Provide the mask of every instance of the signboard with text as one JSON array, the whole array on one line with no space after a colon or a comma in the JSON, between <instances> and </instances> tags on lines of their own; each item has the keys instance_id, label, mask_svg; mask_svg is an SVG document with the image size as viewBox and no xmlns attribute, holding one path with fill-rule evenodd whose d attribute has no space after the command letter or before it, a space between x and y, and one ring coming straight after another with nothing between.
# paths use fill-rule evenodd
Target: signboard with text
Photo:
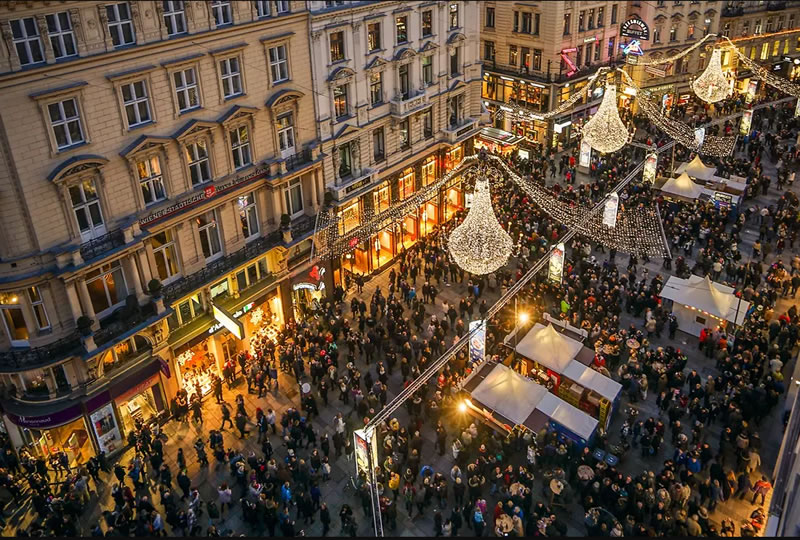
<instances>
[{"instance_id":1,"label":"signboard with text","mask_svg":"<svg viewBox=\"0 0 800 540\"><path fill-rule=\"evenodd\" d=\"M212 303L212 309L214 318L225 328L228 330L240 340L244 339L244 327L241 321L237 320L234 316L216 304Z\"/></svg>"},{"instance_id":2,"label":"signboard with text","mask_svg":"<svg viewBox=\"0 0 800 540\"><path fill-rule=\"evenodd\" d=\"M634 17L623 22L620 28L620 36L635 38L639 40L649 40L650 34L648 25L640 18L636 18Z\"/></svg>"}]
</instances>

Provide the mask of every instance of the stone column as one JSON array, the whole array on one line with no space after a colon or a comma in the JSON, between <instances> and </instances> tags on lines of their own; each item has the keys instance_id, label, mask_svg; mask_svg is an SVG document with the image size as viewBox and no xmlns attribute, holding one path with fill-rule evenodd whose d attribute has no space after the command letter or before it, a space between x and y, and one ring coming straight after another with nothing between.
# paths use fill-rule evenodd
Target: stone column
<instances>
[{"instance_id":1,"label":"stone column","mask_svg":"<svg viewBox=\"0 0 800 540\"><path fill-rule=\"evenodd\" d=\"M94 310L85 280L81 279L77 281L78 292L83 308L83 314L93 320L92 330L95 330L99 329L99 322L96 318L96 314Z\"/></svg>"},{"instance_id":2,"label":"stone column","mask_svg":"<svg viewBox=\"0 0 800 540\"><path fill-rule=\"evenodd\" d=\"M144 295L140 279L133 254L130 254L122 259L122 266L126 281L130 289L132 286L133 292L136 296L138 301L141 302L144 300ZM132 292L129 289L129 294Z\"/></svg>"},{"instance_id":3,"label":"stone column","mask_svg":"<svg viewBox=\"0 0 800 540\"><path fill-rule=\"evenodd\" d=\"M82 313L80 302L77 291L75 285L74 281L65 284L66 291L69 304L73 318L77 323L77 319L82 315Z\"/></svg>"},{"instance_id":4,"label":"stone column","mask_svg":"<svg viewBox=\"0 0 800 540\"><path fill-rule=\"evenodd\" d=\"M314 173L307 175L309 181L310 187L310 194L311 206L315 213L316 213L319 207L319 203L316 182L316 178Z\"/></svg>"}]
</instances>

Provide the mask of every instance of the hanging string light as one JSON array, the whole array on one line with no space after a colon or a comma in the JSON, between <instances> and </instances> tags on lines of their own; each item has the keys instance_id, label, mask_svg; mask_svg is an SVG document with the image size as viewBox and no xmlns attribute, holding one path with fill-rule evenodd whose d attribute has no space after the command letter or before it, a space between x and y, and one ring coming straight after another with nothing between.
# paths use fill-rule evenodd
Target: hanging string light
<instances>
[{"instance_id":1,"label":"hanging string light","mask_svg":"<svg viewBox=\"0 0 800 540\"><path fill-rule=\"evenodd\" d=\"M770 85L787 94L800 98L800 85L791 82L784 78L776 76L766 69L743 54L739 50L727 37L724 37L732 51L737 55L739 59L746 67L752 71L755 76Z\"/></svg>"},{"instance_id":2,"label":"hanging string light","mask_svg":"<svg viewBox=\"0 0 800 540\"><path fill-rule=\"evenodd\" d=\"M454 229L448 240L448 249L455 262L463 269L473 274L484 275L493 272L505 264L511 254L513 247L512 239L499 223L492 206L487 168L484 163L476 179L472 205L464 222Z\"/></svg>"},{"instance_id":3,"label":"hanging string light","mask_svg":"<svg viewBox=\"0 0 800 540\"><path fill-rule=\"evenodd\" d=\"M721 49L715 48L712 53L710 61L703 73L692 83L692 87L695 93L699 98L708 103L715 103L727 98L730 93L730 84L723 71L721 65Z\"/></svg>"},{"instance_id":4,"label":"hanging string light","mask_svg":"<svg viewBox=\"0 0 800 540\"><path fill-rule=\"evenodd\" d=\"M656 66L671 63L678 59L686 56L710 39L717 37L717 34L708 34L692 46L674 55L656 59L649 61L641 61L637 59L634 65L641 66Z\"/></svg>"},{"instance_id":5,"label":"hanging string light","mask_svg":"<svg viewBox=\"0 0 800 540\"><path fill-rule=\"evenodd\" d=\"M583 139L590 144L593 149L603 153L610 153L621 149L631 139L627 128L620 118L617 103L616 85L607 83L602 101L597 111L582 129Z\"/></svg>"}]
</instances>

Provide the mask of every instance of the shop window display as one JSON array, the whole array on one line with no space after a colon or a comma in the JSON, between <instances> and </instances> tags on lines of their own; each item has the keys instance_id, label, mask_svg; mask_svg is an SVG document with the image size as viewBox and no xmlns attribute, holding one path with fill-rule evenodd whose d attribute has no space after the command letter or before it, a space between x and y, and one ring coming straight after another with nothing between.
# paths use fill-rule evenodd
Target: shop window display
<instances>
[{"instance_id":1,"label":"shop window display","mask_svg":"<svg viewBox=\"0 0 800 540\"><path fill-rule=\"evenodd\" d=\"M190 398L193 394L198 393L202 396L208 395L212 388L212 375L222 376L215 356L208 346L209 341L207 340L183 352L176 359L176 365L178 373L178 380L182 382L182 386Z\"/></svg>"},{"instance_id":2,"label":"shop window display","mask_svg":"<svg viewBox=\"0 0 800 540\"><path fill-rule=\"evenodd\" d=\"M85 419L81 417L64 425L42 430L26 428L22 429L24 439L28 442L28 447L35 456L49 460L55 458L62 451L66 453L71 467L77 466L78 463L84 463L91 457L96 455L86 426Z\"/></svg>"},{"instance_id":3,"label":"shop window display","mask_svg":"<svg viewBox=\"0 0 800 540\"><path fill-rule=\"evenodd\" d=\"M124 395L117 398L116 402L120 416L121 424L126 434L136 430L136 422L143 423L158 415L159 412L164 409L163 400L160 391L160 386L157 382L156 384L138 393L138 389L134 389L130 392L134 395L128 396Z\"/></svg>"}]
</instances>

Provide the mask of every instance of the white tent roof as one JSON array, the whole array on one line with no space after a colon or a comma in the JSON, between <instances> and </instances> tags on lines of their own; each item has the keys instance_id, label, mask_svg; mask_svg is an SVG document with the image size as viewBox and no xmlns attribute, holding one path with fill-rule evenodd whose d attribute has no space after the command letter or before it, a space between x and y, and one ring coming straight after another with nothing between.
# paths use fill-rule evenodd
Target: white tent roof
<instances>
[{"instance_id":1,"label":"white tent roof","mask_svg":"<svg viewBox=\"0 0 800 540\"><path fill-rule=\"evenodd\" d=\"M548 392L546 388L519 374L502 364L497 364L492 371L475 389L471 396L482 404L519 425L523 424L536 407L540 401Z\"/></svg>"},{"instance_id":2,"label":"white tent roof","mask_svg":"<svg viewBox=\"0 0 800 540\"><path fill-rule=\"evenodd\" d=\"M551 324L544 326L538 322L517 345L516 352L540 364L557 373L562 373L567 364L574 359L583 346L580 342L566 336L555 330Z\"/></svg>"},{"instance_id":3,"label":"white tent roof","mask_svg":"<svg viewBox=\"0 0 800 540\"><path fill-rule=\"evenodd\" d=\"M693 275L687 280L671 276L662 289L660 296L671 300L677 303L692 307L710 314L718 318L732 322L738 325L742 323L751 304L745 300L740 301L733 293L733 289L724 285L712 282L708 276L704 277Z\"/></svg>"},{"instance_id":4,"label":"white tent roof","mask_svg":"<svg viewBox=\"0 0 800 540\"><path fill-rule=\"evenodd\" d=\"M547 393L536 408L561 425L582 438L588 440L598 425L598 421L584 412L563 400L552 394Z\"/></svg>"},{"instance_id":5,"label":"white tent roof","mask_svg":"<svg viewBox=\"0 0 800 540\"><path fill-rule=\"evenodd\" d=\"M695 155L691 162L682 164L676 169L676 172L684 172L690 176L696 178L707 180L712 178L716 169L715 167L709 167L704 164L698 155Z\"/></svg>"},{"instance_id":6,"label":"white tent roof","mask_svg":"<svg viewBox=\"0 0 800 540\"><path fill-rule=\"evenodd\" d=\"M690 199L697 199L702 192L702 188L691 180L685 171L679 177L669 179L661 188L662 191Z\"/></svg>"},{"instance_id":7,"label":"white tent roof","mask_svg":"<svg viewBox=\"0 0 800 540\"><path fill-rule=\"evenodd\" d=\"M612 402L614 401L621 390L622 386L618 383L610 378L603 375L597 371L583 364L574 359L566 368L563 373L564 376L580 385L593 391Z\"/></svg>"}]
</instances>

